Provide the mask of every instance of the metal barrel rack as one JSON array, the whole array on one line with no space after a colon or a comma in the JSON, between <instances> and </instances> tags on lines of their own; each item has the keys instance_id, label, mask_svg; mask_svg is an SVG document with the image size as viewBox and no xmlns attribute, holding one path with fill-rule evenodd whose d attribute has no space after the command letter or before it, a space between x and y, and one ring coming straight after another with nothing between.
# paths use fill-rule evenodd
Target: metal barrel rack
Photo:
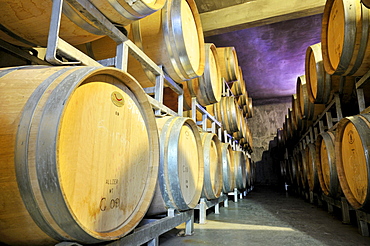
<instances>
[{"instance_id":1,"label":"metal barrel rack","mask_svg":"<svg viewBox=\"0 0 370 246\"><path fill-rule=\"evenodd\" d=\"M112 66L127 72L128 62L128 56L130 55L134 57L156 77L156 80L152 87L144 89L153 108L155 116L166 115L183 116L183 97L184 93L183 89L168 76L161 65L156 64L139 48L130 40L112 23L87 0L55 0L53 1L48 41L46 49L45 61L30 53L17 47L0 40L0 47L29 61L33 64L44 65L73 65L96 66ZM67 2L97 26L99 32L110 37L117 43L116 50L116 56L108 59L97 61L77 49L62 39L59 34L63 9L63 3ZM118 240L105 243L101 245L138 245L146 243L149 245L158 245L158 239L160 235L170 230L183 223L186 223L185 235L193 235L194 210L190 210L181 212L169 209L166 217L153 220L144 218L140 224L130 233L124 237ZM193 119L196 121L196 110L201 111L203 120L197 124L202 126L203 130L217 134L220 140L228 142L232 145L234 150L242 150L237 141L225 131L221 131L221 124L205 109L201 105L197 103L196 98L192 98ZM219 211L219 204L223 201L226 208L228 205L228 198L227 194L223 194L217 199L209 201L202 197L196 209L200 209L201 213L201 220L205 222L206 209L215 206L217 214ZM178 94L178 111L176 112L163 104L163 95L165 86L170 88ZM223 88L223 96L230 96L233 94L225 81ZM76 246L80 244L75 242L59 242L58 246ZM208 119L212 120L212 125L211 129L207 129L206 120ZM237 194L243 195L236 190L230 194L234 195L234 201L237 202Z\"/></svg>"}]
</instances>

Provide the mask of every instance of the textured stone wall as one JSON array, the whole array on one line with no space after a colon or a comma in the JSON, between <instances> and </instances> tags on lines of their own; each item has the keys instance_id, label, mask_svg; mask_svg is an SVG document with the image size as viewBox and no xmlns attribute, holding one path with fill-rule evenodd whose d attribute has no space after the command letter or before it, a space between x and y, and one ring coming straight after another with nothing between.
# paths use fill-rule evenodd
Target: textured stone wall
<instances>
[{"instance_id":1,"label":"textured stone wall","mask_svg":"<svg viewBox=\"0 0 370 246\"><path fill-rule=\"evenodd\" d=\"M282 127L289 107L291 107L291 97L286 97L282 98L278 98L269 100L258 101L254 101L254 116L247 120L253 135L253 152L251 156L253 161L256 163L256 184L262 184L266 185L270 184L275 185L278 183L278 175L280 168L279 162L274 159L274 155L276 155L274 147L276 146L276 138L277 129Z\"/></svg>"}]
</instances>

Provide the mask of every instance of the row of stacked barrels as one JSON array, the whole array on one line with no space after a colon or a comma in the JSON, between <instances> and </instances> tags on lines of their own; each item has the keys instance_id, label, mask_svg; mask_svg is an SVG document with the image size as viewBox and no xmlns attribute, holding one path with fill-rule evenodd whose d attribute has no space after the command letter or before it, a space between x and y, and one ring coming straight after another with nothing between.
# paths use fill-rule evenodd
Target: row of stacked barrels
<instances>
[{"instance_id":1,"label":"row of stacked barrels","mask_svg":"<svg viewBox=\"0 0 370 246\"><path fill-rule=\"evenodd\" d=\"M192 118L173 116L156 117L143 88L153 86L153 76L138 62L130 56L127 73L115 68L82 66L24 66L4 67L0 69L0 123L0 159L1 165L0 184L2 188L0 192L0 242L12 245L50 245L60 241L71 241L87 244L97 243L121 238L133 230L146 215L165 213L169 207L181 211L195 208L201 196L211 200L236 188L242 192L252 185L255 168L244 151L233 150L229 143L222 143L215 134L202 132ZM162 64L167 74L184 88L185 99L195 96L200 104L204 106L221 122L224 129L235 137L243 147L252 145L251 135L245 118L252 116L252 101L247 95L234 47L217 48L212 44L205 44L198 12L194 0L139 0L129 4L124 1L104 1L90 0L91 7L95 7L120 29L125 28L130 39L138 46L157 64ZM35 46L40 51L46 44L53 1L23 1L11 0L1 2L0 29L0 39L35 54ZM116 44L79 10L65 1L60 29L61 38L97 60L115 56ZM222 78L226 79L235 97L221 97ZM165 92L164 104L173 107L168 99L172 94Z\"/></svg>"},{"instance_id":2,"label":"row of stacked barrels","mask_svg":"<svg viewBox=\"0 0 370 246\"><path fill-rule=\"evenodd\" d=\"M292 96L292 108L288 110L282 129L278 129L277 133L278 145L284 153L280 161L281 173L288 184L306 191L320 192L335 199L344 196L353 208L370 212L370 158L369 154L370 138L370 115L367 111L359 112L357 99L356 82L370 70L370 46L368 41L370 16L369 1L365 1L345 0L328 0L325 6L322 24L322 34L320 43L308 47L306 54L305 66L305 75L299 77L297 81L297 94ZM313 129L311 140L314 136L315 141L300 141L307 130L333 99L335 95L336 109L341 111L344 117L333 127L323 119L320 129L324 129L321 133L317 124ZM365 105L370 106L370 87L369 83L362 86ZM315 131L320 134L315 137Z\"/></svg>"}]
</instances>

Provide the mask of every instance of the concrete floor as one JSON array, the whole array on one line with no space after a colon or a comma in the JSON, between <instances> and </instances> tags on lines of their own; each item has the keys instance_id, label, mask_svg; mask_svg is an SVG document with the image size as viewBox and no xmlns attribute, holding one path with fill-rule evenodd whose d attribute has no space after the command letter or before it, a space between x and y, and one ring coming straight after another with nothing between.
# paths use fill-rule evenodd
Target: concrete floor
<instances>
[{"instance_id":1,"label":"concrete floor","mask_svg":"<svg viewBox=\"0 0 370 246\"><path fill-rule=\"evenodd\" d=\"M235 203L229 200L229 208L221 207L219 215L214 214L213 209L208 210L207 223L202 225L195 223L194 235L185 237L180 236L183 232L183 224L160 237L160 245L215 245L256 245L261 246L300 245L326 245L330 246L341 245L354 245L359 246L366 245L370 245L370 238L361 236L358 232L356 226L342 224L339 218L330 214L323 209L304 201L303 199L292 196L288 196L284 193L278 193L265 187L257 187L243 199Z\"/></svg>"}]
</instances>

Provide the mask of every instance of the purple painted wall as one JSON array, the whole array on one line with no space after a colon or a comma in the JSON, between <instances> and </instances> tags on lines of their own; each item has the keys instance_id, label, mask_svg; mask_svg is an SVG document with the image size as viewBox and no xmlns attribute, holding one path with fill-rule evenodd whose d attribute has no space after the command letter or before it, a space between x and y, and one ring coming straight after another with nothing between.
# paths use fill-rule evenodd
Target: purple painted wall
<instances>
[{"instance_id":1,"label":"purple painted wall","mask_svg":"<svg viewBox=\"0 0 370 246\"><path fill-rule=\"evenodd\" d=\"M297 77L304 74L305 55L307 47L321 41L321 25L322 15L315 15L308 17L286 21L264 26L257 27L241 30L220 35L211 36L205 38L206 42L213 42L217 47L230 46L234 46L237 52L239 63L242 69L249 96L253 98L255 103L261 99L267 99L290 96L295 93L296 81Z\"/></svg>"}]
</instances>

